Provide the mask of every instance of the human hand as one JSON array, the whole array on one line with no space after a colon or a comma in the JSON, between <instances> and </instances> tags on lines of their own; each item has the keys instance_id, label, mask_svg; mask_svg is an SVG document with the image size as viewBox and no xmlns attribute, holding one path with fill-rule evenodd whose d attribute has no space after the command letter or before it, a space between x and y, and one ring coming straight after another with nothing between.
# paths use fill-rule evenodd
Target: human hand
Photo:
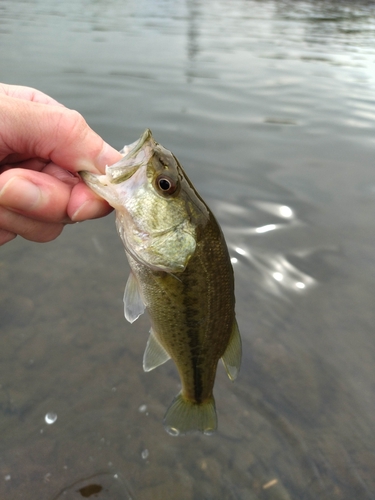
<instances>
[{"instance_id":1,"label":"human hand","mask_svg":"<svg viewBox=\"0 0 375 500\"><path fill-rule=\"evenodd\" d=\"M106 165L115 163L122 157L118 152L106 143L90 128L79 113L68 109L42 92L26 87L0 84L0 246L19 235L30 240L40 242L50 241L60 234L65 224L103 216L111 212L111 207L103 200L97 197L79 178L77 171L86 170L96 173L103 173Z\"/></svg>"}]
</instances>

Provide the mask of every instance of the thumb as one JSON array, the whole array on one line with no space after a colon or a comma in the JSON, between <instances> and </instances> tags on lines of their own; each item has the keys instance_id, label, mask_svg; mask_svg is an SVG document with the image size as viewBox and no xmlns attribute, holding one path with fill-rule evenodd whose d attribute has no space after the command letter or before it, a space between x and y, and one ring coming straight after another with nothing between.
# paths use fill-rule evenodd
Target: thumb
<instances>
[{"instance_id":1,"label":"thumb","mask_svg":"<svg viewBox=\"0 0 375 500\"><path fill-rule=\"evenodd\" d=\"M62 168L73 171L87 170L96 173L103 172L106 165L114 163L120 159L121 155L90 128L82 116L76 111L70 110L61 106L28 101L0 94L0 112L2 127L0 134L0 161L10 155L16 154L31 158L40 158L51 161Z\"/></svg>"}]
</instances>

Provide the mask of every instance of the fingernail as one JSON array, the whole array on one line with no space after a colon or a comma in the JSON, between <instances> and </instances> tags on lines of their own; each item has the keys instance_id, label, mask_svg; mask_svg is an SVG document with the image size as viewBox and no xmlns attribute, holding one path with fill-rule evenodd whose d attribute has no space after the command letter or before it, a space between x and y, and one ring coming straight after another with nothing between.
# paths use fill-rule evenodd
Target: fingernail
<instances>
[{"instance_id":1,"label":"fingernail","mask_svg":"<svg viewBox=\"0 0 375 500\"><path fill-rule=\"evenodd\" d=\"M96 159L95 158L95 163L97 167L98 168L104 172L104 170L107 165L111 165L118 161L122 157L118 151L117 151L107 143L104 143L103 147L100 153Z\"/></svg>"},{"instance_id":2,"label":"fingernail","mask_svg":"<svg viewBox=\"0 0 375 500\"><path fill-rule=\"evenodd\" d=\"M121 159L122 155L107 143L104 142L102 149L98 156L92 160L86 159L88 158L82 159L78 162L78 170L86 170L90 172L98 172L105 173L105 167L112 165Z\"/></svg>"},{"instance_id":3,"label":"fingernail","mask_svg":"<svg viewBox=\"0 0 375 500\"><path fill-rule=\"evenodd\" d=\"M108 213L108 206L105 201L93 200L88 200L75 211L71 218L72 222L78 222L89 219L93 219L101 217Z\"/></svg>"},{"instance_id":4,"label":"fingernail","mask_svg":"<svg viewBox=\"0 0 375 500\"><path fill-rule=\"evenodd\" d=\"M41 192L38 186L23 178L17 177L13 177L6 183L0 192L0 204L7 207L22 210L30 210L36 208L41 198Z\"/></svg>"}]
</instances>

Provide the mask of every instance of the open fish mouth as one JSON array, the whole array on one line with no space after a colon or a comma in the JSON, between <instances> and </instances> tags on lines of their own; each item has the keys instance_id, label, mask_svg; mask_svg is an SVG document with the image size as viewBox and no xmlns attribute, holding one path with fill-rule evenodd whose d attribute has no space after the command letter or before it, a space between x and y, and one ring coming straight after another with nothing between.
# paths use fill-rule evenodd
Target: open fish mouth
<instances>
[{"instance_id":1,"label":"open fish mouth","mask_svg":"<svg viewBox=\"0 0 375 500\"><path fill-rule=\"evenodd\" d=\"M146 129L142 135L138 140L134 142L129 145L125 145L123 149L119 151L121 152L120 153L124 155L124 159L129 159L134 157L145 145L148 141L152 142L155 147L156 143L156 142L153 137L150 129Z\"/></svg>"},{"instance_id":2,"label":"open fish mouth","mask_svg":"<svg viewBox=\"0 0 375 500\"><path fill-rule=\"evenodd\" d=\"M86 183L93 188L103 186L107 186L110 184L120 184L133 176L134 174L141 166L146 165L154 153L154 149L157 144L153 137L150 129L146 129L142 135L137 141L125 146L120 152L123 156L123 158L111 166L106 166L105 174L101 175L93 174L87 171L80 171L79 174Z\"/></svg>"},{"instance_id":3,"label":"open fish mouth","mask_svg":"<svg viewBox=\"0 0 375 500\"><path fill-rule=\"evenodd\" d=\"M137 171L140 166L147 164L151 157L153 156L155 147L157 144L153 137L150 129L146 129L139 140L123 148L123 149L119 152L125 156L115 164L106 167L106 175L109 181L113 184L119 184L127 180Z\"/></svg>"}]
</instances>

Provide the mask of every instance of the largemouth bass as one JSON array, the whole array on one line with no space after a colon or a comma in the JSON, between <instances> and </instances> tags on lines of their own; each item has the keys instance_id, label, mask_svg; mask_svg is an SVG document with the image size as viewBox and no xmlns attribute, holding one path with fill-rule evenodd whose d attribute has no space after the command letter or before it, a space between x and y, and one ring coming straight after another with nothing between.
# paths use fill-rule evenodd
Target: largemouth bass
<instances>
[{"instance_id":1,"label":"largemouth bass","mask_svg":"<svg viewBox=\"0 0 375 500\"><path fill-rule=\"evenodd\" d=\"M147 309L151 322L151 329L143 360L143 369L148 372L172 358L180 375L182 388L167 411L164 420L165 429L173 436L197 430L209 435L217 429L217 421L213 390L218 361L221 357L230 380L237 378L241 360L241 340L235 317L234 276L226 244L220 228L210 210L198 194L174 155L155 141L150 130L146 130L140 140L122 149L123 158L115 164L107 167L104 175L95 175L88 172L80 172L81 177L90 188L115 208L117 229L123 242L131 270L124 292L124 311L126 319L132 323Z\"/></svg>"}]
</instances>

